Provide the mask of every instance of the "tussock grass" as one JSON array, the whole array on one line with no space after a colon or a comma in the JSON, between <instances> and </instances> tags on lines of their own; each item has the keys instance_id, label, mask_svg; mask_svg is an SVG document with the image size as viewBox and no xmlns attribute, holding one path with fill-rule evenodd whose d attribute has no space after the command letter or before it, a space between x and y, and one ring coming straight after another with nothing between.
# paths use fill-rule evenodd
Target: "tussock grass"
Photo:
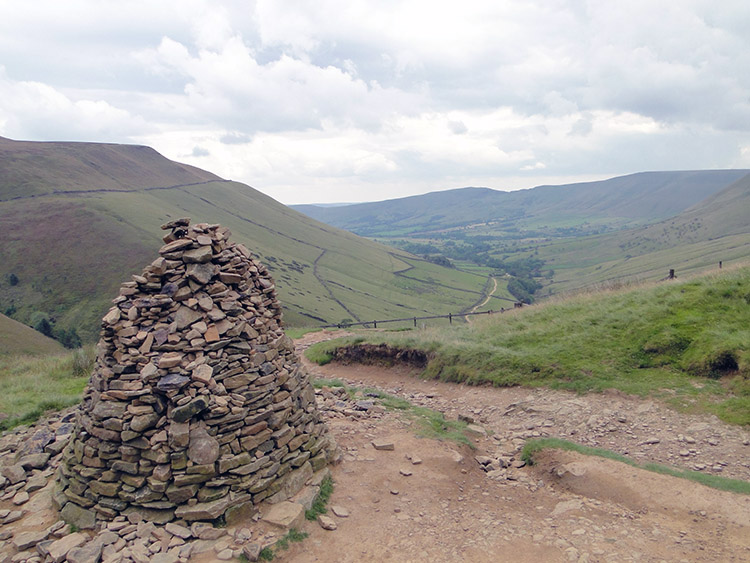
<instances>
[{"instance_id":1,"label":"tussock grass","mask_svg":"<svg viewBox=\"0 0 750 563\"><path fill-rule=\"evenodd\" d=\"M66 408L79 402L93 366L94 356L93 347L87 347L69 353L38 358L25 356L0 357L0 411L9 417L0 422L0 430L6 430L18 425L32 423L48 411Z\"/></svg>"},{"instance_id":2,"label":"tussock grass","mask_svg":"<svg viewBox=\"0 0 750 563\"><path fill-rule=\"evenodd\" d=\"M327 477L321 482L320 489L312 504L311 508L305 512L306 519L310 521L315 521L318 515L327 513L327 505L334 489L332 477Z\"/></svg>"},{"instance_id":3,"label":"tussock grass","mask_svg":"<svg viewBox=\"0 0 750 563\"><path fill-rule=\"evenodd\" d=\"M501 386L545 386L582 393L614 388L630 394L666 398L676 407L701 412L713 412L729 423L750 424L750 267L688 280L591 293L476 320L473 324L397 333L370 333L365 337L324 343L310 349L307 357L329 359L337 346L354 346L364 338L366 343L377 344L385 343L398 350L419 350L427 353L429 360L423 376L452 382Z\"/></svg>"},{"instance_id":4,"label":"tussock grass","mask_svg":"<svg viewBox=\"0 0 750 563\"><path fill-rule=\"evenodd\" d=\"M600 457L620 462L641 469L693 481L718 490L750 495L750 482L734 479L688 470L679 469L661 464L651 463L640 464L618 453L604 449L585 446L557 438L541 438L527 441L521 453L522 459L529 465L534 465L534 456L544 449L557 449L576 452L585 455Z\"/></svg>"}]
</instances>

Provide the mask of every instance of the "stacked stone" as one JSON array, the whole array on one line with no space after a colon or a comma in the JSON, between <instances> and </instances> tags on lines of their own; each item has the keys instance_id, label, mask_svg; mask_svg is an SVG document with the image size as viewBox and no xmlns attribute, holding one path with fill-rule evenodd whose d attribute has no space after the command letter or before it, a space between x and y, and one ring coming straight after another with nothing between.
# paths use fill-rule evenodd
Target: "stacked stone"
<instances>
[{"instance_id":1,"label":"stacked stone","mask_svg":"<svg viewBox=\"0 0 750 563\"><path fill-rule=\"evenodd\" d=\"M172 520L207 521L238 514L249 514L260 501L279 502L293 496L315 472L325 466L334 446L319 415L312 386L294 351L292 342L281 329L281 309L270 274L243 245L228 242L229 231L217 225L199 224L190 227L189 219L179 219L161 227L172 230L159 252L160 257L122 286L114 306L103 318L96 365L78 412L75 432L64 452L58 478L61 487L56 496L63 518L78 525L138 512L140 517L160 524Z\"/></svg>"}]
</instances>

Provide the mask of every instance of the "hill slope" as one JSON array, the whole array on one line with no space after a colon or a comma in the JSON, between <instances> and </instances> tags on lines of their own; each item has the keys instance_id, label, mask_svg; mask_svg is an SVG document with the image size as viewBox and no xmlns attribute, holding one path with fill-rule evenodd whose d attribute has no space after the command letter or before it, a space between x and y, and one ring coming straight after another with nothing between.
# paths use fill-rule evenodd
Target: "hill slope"
<instances>
[{"instance_id":1,"label":"hill slope","mask_svg":"<svg viewBox=\"0 0 750 563\"><path fill-rule=\"evenodd\" d=\"M63 347L56 341L47 337L33 329L0 313L0 355L45 355L63 352Z\"/></svg>"},{"instance_id":2,"label":"hill slope","mask_svg":"<svg viewBox=\"0 0 750 563\"><path fill-rule=\"evenodd\" d=\"M583 392L613 388L632 394L666 397L688 408L714 412L729 422L750 425L750 266L694 278L636 287L625 290L586 294L479 319L469 325L448 328L438 327L411 333L370 333L363 338L329 342L310 349L308 357L321 359L342 358L366 358L390 352L391 357L416 357L420 354L398 354L405 350L419 352L425 360L423 376L477 385L551 387Z\"/></svg>"},{"instance_id":3,"label":"hill slope","mask_svg":"<svg viewBox=\"0 0 750 563\"><path fill-rule=\"evenodd\" d=\"M473 227L490 222L498 229L534 229L587 224L586 230L644 224L672 216L709 197L750 172L746 170L714 170L709 171L645 172L602 181L555 186L541 186L532 189L504 192L483 188L465 188L385 201L336 207L294 206L297 210L326 223L366 236L376 237L432 234L446 229Z\"/></svg>"},{"instance_id":4,"label":"hill slope","mask_svg":"<svg viewBox=\"0 0 750 563\"><path fill-rule=\"evenodd\" d=\"M218 176L191 166L167 160L150 147L114 144L16 141L0 137L0 201L69 191L110 190L131 191L141 189L220 180Z\"/></svg>"},{"instance_id":5,"label":"hill slope","mask_svg":"<svg viewBox=\"0 0 750 563\"><path fill-rule=\"evenodd\" d=\"M673 217L647 226L597 236L540 243L535 250L535 255L556 270L555 281L546 291L559 291L623 278L658 279L664 276L670 268L682 275L718 266L719 261L726 263L747 260L750 256L750 176L747 175L711 197Z\"/></svg>"},{"instance_id":6,"label":"hill slope","mask_svg":"<svg viewBox=\"0 0 750 563\"><path fill-rule=\"evenodd\" d=\"M4 243L0 251L0 280L14 273L18 284L0 283L0 312L14 305L16 318L26 322L34 312L46 312L59 327L75 328L85 339L92 340L98 332L98 321L119 284L152 260L161 244L159 225L177 217L191 216L195 222L221 223L233 230L234 238L255 252L275 276L287 322L294 325L336 323L344 319L361 320L462 311L483 299L486 277L439 266L318 222L288 208L244 184L222 180L210 173L169 161L149 148L85 143L30 143L2 140L3 156L0 169L6 171L0 184L0 218L4 231Z\"/></svg>"}]
</instances>

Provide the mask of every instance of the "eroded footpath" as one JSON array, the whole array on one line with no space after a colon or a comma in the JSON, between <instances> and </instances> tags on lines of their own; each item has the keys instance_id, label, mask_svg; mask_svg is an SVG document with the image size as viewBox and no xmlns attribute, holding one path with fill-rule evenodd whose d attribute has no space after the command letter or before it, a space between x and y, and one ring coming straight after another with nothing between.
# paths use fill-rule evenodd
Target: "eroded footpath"
<instances>
[{"instance_id":1,"label":"eroded footpath","mask_svg":"<svg viewBox=\"0 0 750 563\"><path fill-rule=\"evenodd\" d=\"M364 411L341 402L338 408L325 408L329 424L345 454L343 462L332 469L336 487L330 504L344 508L348 517L332 516L338 528L330 532L308 522L309 539L281 554L288 561L750 561L750 497L713 490L690 481L651 473L609 460L556 451L543 452L535 466L526 468L518 455L527 438L550 436L616 451L640 462L656 462L750 481L750 432L720 422L716 417L680 414L658 403L611 392L584 396L549 390L479 388L421 380L407 369L356 365L329 365L308 367L319 378L338 379L351 386L377 389L444 413L447 419L466 418L487 431L472 438L477 449L415 436L416 425L401 413ZM375 450L373 440L392 441L394 450ZM302 349L320 334L299 341Z\"/></svg>"}]
</instances>

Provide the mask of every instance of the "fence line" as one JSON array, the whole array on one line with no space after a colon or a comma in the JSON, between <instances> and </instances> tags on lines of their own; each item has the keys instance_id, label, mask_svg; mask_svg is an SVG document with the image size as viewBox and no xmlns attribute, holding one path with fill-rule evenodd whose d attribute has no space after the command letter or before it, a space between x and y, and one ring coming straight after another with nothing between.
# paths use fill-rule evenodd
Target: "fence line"
<instances>
[{"instance_id":1,"label":"fence line","mask_svg":"<svg viewBox=\"0 0 750 563\"><path fill-rule=\"evenodd\" d=\"M417 321L444 318L448 319L451 324L454 318L459 318L477 315L490 315L498 313L504 313L507 309L501 308L500 312L491 310L480 312L473 312L454 314L450 313L446 315L437 315L418 317L411 317L396 319L391 319L357 322L332 324L326 325L321 325L320 328L346 328L354 326L362 326L366 328L371 328L367 325L372 325L372 328L377 328L379 323L382 324L388 323L413 321L415 327L417 327ZM523 303L516 303L515 308L521 307Z\"/></svg>"}]
</instances>

